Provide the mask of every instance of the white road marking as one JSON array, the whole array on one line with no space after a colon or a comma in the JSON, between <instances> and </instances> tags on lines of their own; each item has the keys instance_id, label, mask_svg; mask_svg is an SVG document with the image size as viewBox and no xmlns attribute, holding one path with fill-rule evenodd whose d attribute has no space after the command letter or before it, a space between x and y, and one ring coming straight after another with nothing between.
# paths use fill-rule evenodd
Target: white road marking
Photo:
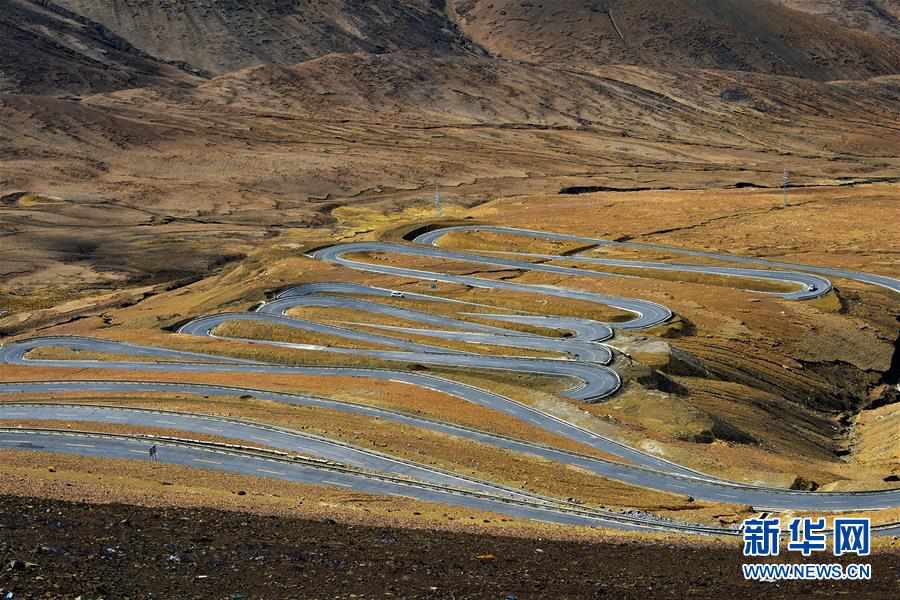
<instances>
[{"instance_id":1,"label":"white road marking","mask_svg":"<svg viewBox=\"0 0 900 600\"><path fill-rule=\"evenodd\" d=\"M321 484L347 488L351 488L353 486L350 484L332 481L330 480L322 480Z\"/></svg>"},{"instance_id":2,"label":"white road marking","mask_svg":"<svg viewBox=\"0 0 900 600\"><path fill-rule=\"evenodd\" d=\"M285 475L285 473L266 469L262 468L255 469L259 472L276 475L283 476Z\"/></svg>"},{"instance_id":3,"label":"white road marking","mask_svg":"<svg viewBox=\"0 0 900 600\"><path fill-rule=\"evenodd\" d=\"M92 444L87 444L69 443L65 443L66 446L73 447L92 448L96 448L96 446Z\"/></svg>"},{"instance_id":4,"label":"white road marking","mask_svg":"<svg viewBox=\"0 0 900 600\"><path fill-rule=\"evenodd\" d=\"M192 462L201 463L213 464L218 465L223 465L224 463L220 461L216 461L205 459L192 459Z\"/></svg>"}]
</instances>

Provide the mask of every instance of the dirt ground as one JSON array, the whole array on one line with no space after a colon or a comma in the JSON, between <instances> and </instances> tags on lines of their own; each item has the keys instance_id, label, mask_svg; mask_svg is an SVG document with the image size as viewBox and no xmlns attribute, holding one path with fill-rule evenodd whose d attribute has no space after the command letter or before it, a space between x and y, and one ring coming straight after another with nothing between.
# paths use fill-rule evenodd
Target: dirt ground
<instances>
[{"instance_id":1,"label":"dirt ground","mask_svg":"<svg viewBox=\"0 0 900 600\"><path fill-rule=\"evenodd\" d=\"M0 495L0 564L0 592L13 591L15 598L174 598L212 600L302 598L312 600L361 598L573 600L609 598L643 600L650 598L781 598L849 596L877 600L895 597L899 584L900 550L889 543L867 560L873 567L871 582L752 584L741 577L742 559L738 545L706 541L683 546L674 540L644 540L621 538L569 541L363 525L275 516L260 516L198 508L137 507L114 504L101 505Z\"/></svg>"}]
</instances>

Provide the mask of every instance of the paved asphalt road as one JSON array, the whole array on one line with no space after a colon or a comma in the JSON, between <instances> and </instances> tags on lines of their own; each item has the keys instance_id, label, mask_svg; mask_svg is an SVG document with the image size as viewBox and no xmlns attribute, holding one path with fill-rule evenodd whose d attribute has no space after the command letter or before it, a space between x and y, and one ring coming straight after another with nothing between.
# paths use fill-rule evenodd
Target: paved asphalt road
<instances>
[{"instance_id":1,"label":"paved asphalt road","mask_svg":"<svg viewBox=\"0 0 900 600\"><path fill-rule=\"evenodd\" d=\"M0 384L0 394L50 395L69 392L83 391L135 393L184 393L207 396L226 396L251 395L255 398L301 406L315 406L370 416L439 432L509 450L535 455L566 465L576 466L601 476L636 485L713 501L735 504L749 504L760 508L818 510L876 509L900 506L900 490L844 493L815 493L758 487L718 480L676 465L583 430L582 441L596 448L633 461L638 464L626 464L562 451L518 440L382 409L305 396L228 387L172 383L71 381L73 382ZM294 445L285 447L278 437L255 429L249 438L232 430L230 436L273 447L296 451L331 460L345 460L349 464L363 465L343 454L324 453L320 445L303 444L300 436L290 438ZM67 406L54 418L54 409L29 413L36 419L58 420L77 411ZM0 419L21 419L22 407L14 404L0 406ZM148 412L140 424L155 427L161 426L159 420L175 422L170 416L160 417ZM99 417L108 411L113 421L124 414L117 409L94 408L94 415ZM209 422L204 420L205 429L188 428L185 430L209 433ZM387 472L399 473L396 466ZM223 429L219 423L214 428Z\"/></svg>"},{"instance_id":2,"label":"paved asphalt road","mask_svg":"<svg viewBox=\"0 0 900 600\"><path fill-rule=\"evenodd\" d=\"M490 484L399 459L348 444L298 431L261 424L212 416L118 407L102 407L90 405L70 405L17 403L0 406L0 419L23 421L60 420L71 422L101 423L166 429L198 433L245 442L286 452L310 456L374 472L385 473L443 486L459 488L513 498L527 499L531 496L498 485Z\"/></svg>"},{"instance_id":3,"label":"paved asphalt road","mask_svg":"<svg viewBox=\"0 0 900 600\"><path fill-rule=\"evenodd\" d=\"M667 307L646 300L624 298L545 285L528 285L464 275L447 275L441 273L354 260L345 255L373 254L386 254L429 258L452 262L469 263L518 271L535 271L560 275L602 277L607 275L569 267L565 267L486 255L449 251L429 246L412 246L382 242L361 242L333 246L319 250L311 254L313 258L338 264L360 271L469 286L477 288L502 290L577 300L609 306L634 314L634 319L606 325L616 329L640 329L652 327L667 322L673 315Z\"/></svg>"},{"instance_id":4,"label":"paved asphalt road","mask_svg":"<svg viewBox=\"0 0 900 600\"><path fill-rule=\"evenodd\" d=\"M569 338L548 337L392 306L376 300L400 295L392 290L342 283L310 284L288 289L254 312L204 316L181 327L181 334L210 335L220 323L237 320L263 321L386 348L367 350L313 346L323 352L364 356L388 362L549 374L579 382L567 395L585 401L599 401L618 390L620 378L608 365L613 353L599 342L611 338L615 329L647 329L672 317L668 308L654 303L543 285L530 285L396 267L347 257L364 253L406 255L525 271L596 277L609 276L601 272L529 261L562 260L593 265L687 272L781 282L797 290L776 294L788 300L803 300L827 294L832 284L820 274L848 278L900 292L900 281L882 276L653 246L499 227L470 226L438 230L416 238L417 246L372 242L334 246L314 252L313 257L368 272L606 304L636 315L630 321L606 324L579 318L537 316L523 313L493 314L496 308L473 304L471 314L499 322L518 323L567 331ZM412 371L350 368L290 367L82 338L63 337L26 340L0 347L0 361L10 364L28 364L85 369L96 368L151 371L281 373L354 376L399 381L439 391L508 414L536 426L622 458L628 464L606 461L399 413L324 399L226 387L128 382L61 382L0 385L0 393L43 393L91 390L100 392L167 391L235 396L244 394L291 404L321 406L388 419L578 466L607 477L632 484L731 504L749 504L759 508L833 511L873 509L900 506L900 489L857 493L813 493L764 488L718 480L629 447L502 396L449 380ZM522 499L539 504L543 500L484 482L473 481L319 438L241 424L210 423L202 417L164 417L188 431L227 427L228 436L336 461L373 471L405 475L430 484L480 491L497 499ZM596 248L615 244L760 265L768 270L603 259L581 255L561 257L533 254L502 253L515 258L447 251L432 246L450 231L483 231L578 242ZM381 331L462 342L476 349L479 344L560 353L570 360L479 355L352 329L288 317L286 312L301 305L351 309L364 321L366 313L385 315L414 323L416 327L382 326ZM181 361L165 363L122 361L29 361L25 355L34 348L50 346ZM112 409L66 407L67 414L86 414L90 421L127 418L152 426L155 413L128 414ZM403 293L404 298L432 302L458 302L425 294ZM31 407L32 419L52 418L53 410ZM473 507L466 496L452 495L455 504ZM559 507L543 506L543 513L560 510L566 520L572 515ZM611 515L604 522L633 527ZM55 452L78 447L52 445ZM249 343L274 343L261 340L243 340ZM1 410L24 409L15 405ZM277 343L282 346L311 347Z\"/></svg>"},{"instance_id":5,"label":"paved asphalt road","mask_svg":"<svg viewBox=\"0 0 900 600\"><path fill-rule=\"evenodd\" d=\"M796 283L813 295L804 294L793 299L803 299L822 295L831 289L831 283L825 279L811 279L810 274L847 279L878 286L900 293L900 279L848 270L782 262L752 257L690 250L663 245L617 241L509 227L475 225L443 228L420 235L414 241L419 244L434 245L443 237L452 232L491 232L550 240L569 241L597 247L615 247L642 250L654 250L672 254L762 266L773 271L748 270L725 267L702 267L696 271L697 265L679 265L672 263L647 263L643 261L616 261L612 262L652 265L656 268L674 271L685 271L685 266L690 266L693 272L708 273L753 278L757 276L767 279L775 279L790 283ZM820 289L809 289L810 284ZM823 282L828 285L822 289Z\"/></svg>"}]
</instances>

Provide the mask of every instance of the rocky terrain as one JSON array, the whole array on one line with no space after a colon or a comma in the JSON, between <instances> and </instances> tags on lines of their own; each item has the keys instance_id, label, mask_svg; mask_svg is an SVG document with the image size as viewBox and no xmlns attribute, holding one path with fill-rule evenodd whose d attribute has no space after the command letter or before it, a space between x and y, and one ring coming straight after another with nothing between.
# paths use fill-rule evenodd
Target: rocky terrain
<instances>
[{"instance_id":1,"label":"rocky terrain","mask_svg":"<svg viewBox=\"0 0 900 600\"><path fill-rule=\"evenodd\" d=\"M363 2L348 0L267 0L249 3L236 0L191 0L179 2L128 0L60 0L58 3L117 32L131 43L154 56L184 62L214 75L260 64L295 64L331 53L381 53L402 50L426 50L441 54L477 53L477 48L455 28L443 9L444 3L427 0L379 0Z\"/></svg>"},{"instance_id":2,"label":"rocky terrain","mask_svg":"<svg viewBox=\"0 0 900 600\"><path fill-rule=\"evenodd\" d=\"M895 40L845 28L827 19L761 0L677 0L663 3L643 1L608 0L600 1L564 0L552 3L522 2L515 0L460 0L453 3L462 28L471 38L498 56L557 65L562 68L589 70L598 64L623 63L656 67L709 68L758 72L823 80L865 77L895 73L900 57L900 46Z\"/></svg>"},{"instance_id":3,"label":"rocky terrain","mask_svg":"<svg viewBox=\"0 0 900 600\"><path fill-rule=\"evenodd\" d=\"M70 12L53 3L22 0L4 0L0 5L0 94L10 92L59 95L84 91L105 91L153 85L167 87L189 81L193 77L180 65L163 61L140 50L112 31L78 13Z\"/></svg>"},{"instance_id":4,"label":"rocky terrain","mask_svg":"<svg viewBox=\"0 0 900 600\"><path fill-rule=\"evenodd\" d=\"M879 34L889 35L895 37L900 36L900 2L896 0L780 0L783 4L791 8L814 14L821 15L845 26L856 28Z\"/></svg>"},{"instance_id":5,"label":"rocky terrain","mask_svg":"<svg viewBox=\"0 0 900 600\"><path fill-rule=\"evenodd\" d=\"M289 518L266 517L210 510L158 509L31 500L0 496L0 592L16 590L15 598L52 598L68 599L177 597L186 599L317 598L359 598L554 599L680 597L689 589L691 598L743 597L758 592L758 586L740 578L741 555L737 546L711 543L690 547L667 541L610 540L605 543L524 539L445 532L357 526ZM898 555L886 553L871 557L874 579L864 583L793 583L767 587L769 597L790 599L805 595L851 594L863 600L888 598L898 587Z\"/></svg>"}]
</instances>

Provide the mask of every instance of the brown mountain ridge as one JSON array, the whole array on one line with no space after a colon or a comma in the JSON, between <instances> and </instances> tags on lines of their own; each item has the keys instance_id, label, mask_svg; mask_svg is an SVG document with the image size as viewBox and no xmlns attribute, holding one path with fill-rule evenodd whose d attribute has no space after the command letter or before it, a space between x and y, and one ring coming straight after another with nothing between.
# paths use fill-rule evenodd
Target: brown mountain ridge
<instances>
[{"instance_id":1,"label":"brown mountain ridge","mask_svg":"<svg viewBox=\"0 0 900 600\"><path fill-rule=\"evenodd\" d=\"M519 60L547 63L566 68L590 69L602 64L633 64L662 68L707 68L750 71L822 80L859 78L896 73L900 67L900 43L892 38L844 27L827 18L803 12L769 0L669 0L665 2L642 0L560 0L553 2L522 2L518 0L457 0L451 4L463 30L475 41L496 55ZM830 15L848 14L835 9Z\"/></svg>"},{"instance_id":2,"label":"brown mountain ridge","mask_svg":"<svg viewBox=\"0 0 900 600\"><path fill-rule=\"evenodd\" d=\"M26 0L0 0L0 92L48 93L52 94L108 91L118 89L151 86L167 86L188 81L193 77L178 65L159 60L134 47L130 43L102 25L50 2L33 2Z\"/></svg>"}]
</instances>

